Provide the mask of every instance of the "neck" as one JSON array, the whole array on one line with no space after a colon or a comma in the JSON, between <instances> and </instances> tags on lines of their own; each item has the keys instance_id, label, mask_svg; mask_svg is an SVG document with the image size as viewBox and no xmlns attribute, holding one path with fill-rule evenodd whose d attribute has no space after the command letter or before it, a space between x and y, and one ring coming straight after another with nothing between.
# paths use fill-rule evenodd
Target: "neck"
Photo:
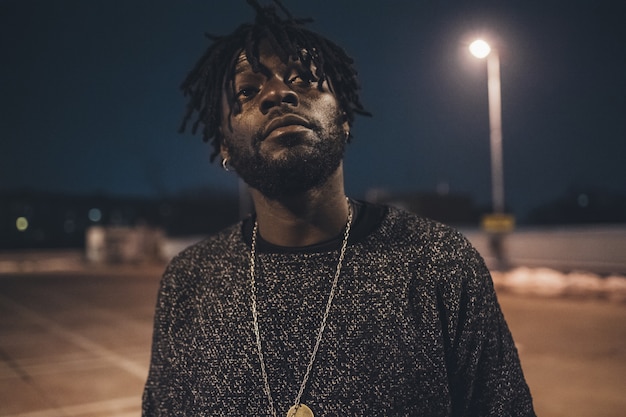
<instances>
[{"instance_id":1,"label":"neck","mask_svg":"<svg viewBox=\"0 0 626 417\"><path fill-rule=\"evenodd\" d=\"M275 245L296 247L316 244L333 238L342 232L346 224L348 210L343 183L343 173L341 165L325 184L297 195L293 195L278 199L270 199L254 189L250 190L257 216L258 232L265 240Z\"/></svg>"}]
</instances>

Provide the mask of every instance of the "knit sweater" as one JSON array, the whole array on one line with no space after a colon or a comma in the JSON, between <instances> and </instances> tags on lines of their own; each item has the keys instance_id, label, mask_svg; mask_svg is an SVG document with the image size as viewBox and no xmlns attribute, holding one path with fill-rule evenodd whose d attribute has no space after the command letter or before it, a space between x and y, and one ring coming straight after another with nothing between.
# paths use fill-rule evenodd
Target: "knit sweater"
<instances>
[{"instance_id":1,"label":"knit sweater","mask_svg":"<svg viewBox=\"0 0 626 417\"><path fill-rule=\"evenodd\" d=\"M350 240L322 341L301 400L318 416L534 416L531 398L521 370L516 348L497 301L490 276L481 257L464 237L449 227L394 208L389 208L373 232ZM254 334L251 301L249 237L239 223L179 253L165 271L157 300L151 364L143 399L143 416L268 416L269 412ZM256 291L259 327L271 393L278 416L284 416L298 393L318 332L338 261L339 249L323 246L306 250L283 251L257 250Z\"/></svg>"}]
</instances>

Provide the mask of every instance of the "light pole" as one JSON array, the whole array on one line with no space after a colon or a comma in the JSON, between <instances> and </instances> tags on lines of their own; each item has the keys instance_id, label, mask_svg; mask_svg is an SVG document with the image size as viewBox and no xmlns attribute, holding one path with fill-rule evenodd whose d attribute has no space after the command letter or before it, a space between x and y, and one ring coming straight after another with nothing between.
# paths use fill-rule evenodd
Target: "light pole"
<instances>
[{"instance_id":1,"label":"light pole","mask_svg":"<svg viewBox=\"0 0 626 417\"><path fill-rule=\"evenodd\" d=\"M490 127L491 170L492 182L492 201L494 214L503 214L505 209L504 198L504 189L503 168L502 145L501 108L500 67L499 56L497 50L491 48L488 43L482 40L476 40L470 44L469 48L472 55L478 58L487 58L488 92L489 119Z\"/></svg>"}]
</instances>

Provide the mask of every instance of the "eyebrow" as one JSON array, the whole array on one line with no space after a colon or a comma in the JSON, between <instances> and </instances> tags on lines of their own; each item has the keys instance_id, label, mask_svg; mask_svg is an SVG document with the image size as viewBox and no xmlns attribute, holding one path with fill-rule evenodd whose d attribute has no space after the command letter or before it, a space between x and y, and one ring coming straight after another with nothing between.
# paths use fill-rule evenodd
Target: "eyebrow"
<instances>
[{"instance_id":1,"label":"eyebrow","mask_svg":"<svg viewBox=\"0 0 626 417\"><path fill-rule=\"evenodd\" d=\"M234 78L241 74L249 71L255 74L261 73L266 76L270 76L271 71L267 67L260 63L259 62L259 67L260 67L259 71L254 71L251 64L247 60L245 56L239 58L237 62L235 66Z\"/></svg>"},{"instance_id":2,"label":"eyebrow","mask_svg":"<svg viewBox=\"0 0 626 417\"><path fill-rule=\"evenodd\" d=\"M251 65L250 65L244 52L242 52L238 57L236 62L235 65L235 70L234 74L237 75L251 68Z\"/></svg>"},{"instance_id":3,"label":"eyebrow","mask_svg":"<svg viewBox=\"0 0 626 417\"><path fill-rule=\"evenodd\" d=\"M234 74L235 77L249 70L255 73L259 72L266 75L270 72L269 69L259 62L260 70L258 71L254 71L251 65L246 56L245 51L242 51L237 58L235 63ZM307 70L314 74L313 67L312 63L309 64L309 68L306 67L302 61L298 59L298 60L290 62L286 64L289 69L300 69Z\"/></svg>"}]
</instances>

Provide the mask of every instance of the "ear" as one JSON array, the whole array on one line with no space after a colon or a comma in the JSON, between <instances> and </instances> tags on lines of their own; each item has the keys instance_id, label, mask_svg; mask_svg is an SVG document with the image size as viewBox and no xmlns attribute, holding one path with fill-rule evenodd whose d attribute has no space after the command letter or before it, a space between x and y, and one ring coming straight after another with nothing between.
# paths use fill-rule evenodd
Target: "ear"
<instances>
[{"instance_id":1,"label":"ear","mask_svg":"<svg viewBox=\"0 0 626 417\"><path fill-rule=\"evenodd\" d=\"M349 132L350 130L350 125L348 121L347 120L342 123L342 127L345 132Z\"/></svg>"},{"instance_id":2,"label":"ear","mask_svg":"<svg viewBox=\"0 0 626 417\"><path fill-rule=\"evenodd\" d=\"M228 148L222 139L220 147L220 154L223 160L229 160L230 158L230 156Z\"/></svg>"},{"instance_id":3,"label":"ear","mask_svg":"<svg viewBox=\"0 0 626 417\"><path fill-rule=\"evenodd\" d=\"M350 136L350 126L347 115L344 111L343 116L342 130L344 131L345 139L348 140Z\"/></svg>"},{"instance_id":4,"label":"ear","mask_svg":"<svg viewBox=\"0 0 626 417\"><path fill-rule=\"evenodd\" d=\"M215 135L215 139L219 142L220 146L220 156L221 156L223 160L228 154L228 150L226 145L225 144L225 138L223 134L223 130L222 126L217 126L217 131Z\"/></svg>"}]
</instances>

